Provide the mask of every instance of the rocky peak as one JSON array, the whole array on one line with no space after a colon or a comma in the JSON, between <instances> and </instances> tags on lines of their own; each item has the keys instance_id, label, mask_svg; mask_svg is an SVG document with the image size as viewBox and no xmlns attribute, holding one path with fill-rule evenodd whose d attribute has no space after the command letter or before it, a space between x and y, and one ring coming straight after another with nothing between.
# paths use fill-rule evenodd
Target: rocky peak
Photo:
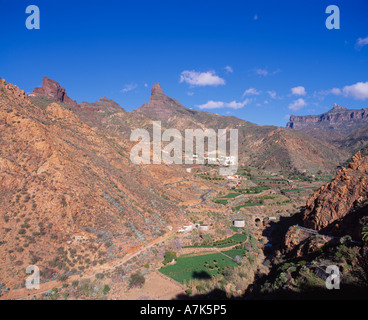
<instances>
[{"instance_id":1,"label":"rocky peak","mask_svg":"<svg viewBox=\"0 0 368 320\"><path fill-rule=\"evenodd\" d=\"M160 95L163 94L163 91L161 86L160 83L157 83L152 87L151 92L151 97L154 96Z\"/></svg>"},{"instance_id":2,"label":"rocky peak","mask_svg":"<svg viewBox=\"0 0 368 320\"><path fill-rule=\"evenodd\" d=\"M54 101L65 103L74 106L78 106L77 102L72 100L66 93L66 92L65 88L61 87L59 83L45 76L43 79L42 87L36 87L30 95L30 96L34 96L43 95L53 99Z\"/></svg>"},{"instance_id":3,"label":"rocky peak","mask_svg":"<svg viewBox=\"0 0 368 320\"><path fill-rule=\"evenodd\" d=\"M347 107L344 107L337 105L335 102L333 108L328 112L343 112L349 110Z\"/></svg>"},{"instance_id":4,"label":"rocky peak","mask_svg":"<svg viewBox=\"0 0 368 320\"><path fill-rule=\"evenodd\" d=\"M179 114L183 115L187 109L183 106L176 100L171 98L165 94L164 94L160 83L156 83L151 90L151 95L150 99L148 103L146 103L136 110L134 112L142 113L153 120L158 121L156 120L166 121L171 118Z\"/></svg>"}]
</instances>

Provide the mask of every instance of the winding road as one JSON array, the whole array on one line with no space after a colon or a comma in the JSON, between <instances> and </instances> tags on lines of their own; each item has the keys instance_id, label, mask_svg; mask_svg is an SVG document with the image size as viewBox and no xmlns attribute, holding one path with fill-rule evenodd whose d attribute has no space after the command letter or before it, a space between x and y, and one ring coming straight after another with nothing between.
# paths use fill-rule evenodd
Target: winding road
<instances>
[{"instance_id":1,"label":"winding road","mask_svg":"<svg viewBox=\"0 0 368 320\"><path fill-rule=\"evenodd\" d=\"M215 190L211 189L209 190L205 193L200 196L201 201L199 203L192 205L188 206L191 207L197 206L199 205L207 201L208 200L204 197Z\"/></svg>"}]
</instances>

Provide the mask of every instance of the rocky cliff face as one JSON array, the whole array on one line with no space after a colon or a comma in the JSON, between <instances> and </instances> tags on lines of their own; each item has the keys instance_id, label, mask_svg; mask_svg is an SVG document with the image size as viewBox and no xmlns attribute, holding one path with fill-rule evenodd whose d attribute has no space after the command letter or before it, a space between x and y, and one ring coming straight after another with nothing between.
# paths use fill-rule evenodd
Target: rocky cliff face
<instances>
[{"instance_id":1,"label":"rocky cliff face","mask_svg":"<svg viewBox=\"0 0 368 320\"><path fill-rule=\"evenodd\" d=\"M335 104L333 108L326 113L319 115L297 116L292 115L286 126L288 128L299 130L309 133L313 133L313 130L323 130L331 132L332 131L339 135L348 135L360 128L368 126L368 109L364 108L360 110L352 110L345 107L342 107Z\"/></svg>"},{"instance_id":2,"label":"rocky cliff face","mask_svg":"<svg viewBox=\"0 0 368 320\"><path fill-rule=\"evenodd\" d=\"M65 88L61 87L59 83L53 80L46 77L44 77L42 87L36 87L30 95L31 96L36 96L43 95L48 97L58 102L60 102L74 106L78 106L77 102L72 100L66 93Z\"/></svg>"},{"instance_id":3,"label":"rocky cliff face","mask_svg":"<svg viewBox=\"0 0 368 320\"><path fill-rule=\"evenodd\" d=\"M337 235L342 235L347 233L355 236L359 236L359 219L363 216L368 215L368 207L367 203L368 195L368 157L364 157L358 152L352 159L352 161L347 168L341 169L337 174L334 180L318 189L311 198L307 202L303 218L305 226L317 230L322 230Z\"/></svg>"}]
</instances>

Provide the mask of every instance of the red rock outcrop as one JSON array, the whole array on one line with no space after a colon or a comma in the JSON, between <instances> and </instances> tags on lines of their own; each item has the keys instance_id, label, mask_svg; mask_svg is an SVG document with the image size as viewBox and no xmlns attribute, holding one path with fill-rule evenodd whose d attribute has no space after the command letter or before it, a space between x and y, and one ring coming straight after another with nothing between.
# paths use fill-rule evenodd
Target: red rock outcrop
<instances>
[{"instance_id":1,"label":"red rock outcrop","mask_svg":"<svg viewBox=\"0 0 368 320\"><path fill-rule=\"evenodd\" d=\"M316 230L329 229L333 230L333 233L341 235L340 230L356 230L355 226L347 225L350 223L357 223L357 219L352 219L354 215L359 212L360 216L364 215L368 215L368 208L366 202L368 198L368 157L364 157L358 152L352 159L352 161L347 168L341 169L337 174L334 180L321 187L307 202L303 218L305 226Z\"/></svg>"},{"instance_id":2,"label":"red rock outcrop","mask_svg":"<svg viewBox=\"0 0 368 320\"><path fill-rule=\"evenodd\" d=\"M42 87L36 87L30 95L31 96L44 95L53 99L58 102L60 102L74 106L78 106L77 102L72 100L66 93L65 88L61 87L59 83L53 80L46 77L44 77Z\"/></svg>"}]
</instances>

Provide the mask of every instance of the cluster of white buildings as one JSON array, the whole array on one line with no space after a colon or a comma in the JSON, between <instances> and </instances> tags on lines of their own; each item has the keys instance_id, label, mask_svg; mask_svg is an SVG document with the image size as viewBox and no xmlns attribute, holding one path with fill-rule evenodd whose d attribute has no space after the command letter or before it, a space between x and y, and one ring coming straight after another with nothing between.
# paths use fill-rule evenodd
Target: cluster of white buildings
<instances>
[{"instance_id":1,"label":"cluster of white buildings","mask_svg":"<svg viewBox=\"0 0 368 320\"><path fill-rule=\"evenodd\" d=\"M207 157L199 156L197 154L193 154L190 160L194 161L195 160L198 162L196 163L200 162L204 163L204 161L206 161L211 164L213 164L225 166L235 165L237 164L237 160L236 157L232 156L222 156L217 157L216 154L214 155L209 154Z\"/></svg>"},{"instance_id":2,"label":"cluster of white buildings","mask_svg":"<svg viewBox=\"0 0 368 320\"><path fill-rule=\"evenodd\" d=\"M194 229L198 229L202 231L208 231L209 229L209 225L201 225L197 223L195 224L191 224L183 226L183 228L179 229L178 232L190 232L194 230Z\"/></svg>"}]
</instances>

